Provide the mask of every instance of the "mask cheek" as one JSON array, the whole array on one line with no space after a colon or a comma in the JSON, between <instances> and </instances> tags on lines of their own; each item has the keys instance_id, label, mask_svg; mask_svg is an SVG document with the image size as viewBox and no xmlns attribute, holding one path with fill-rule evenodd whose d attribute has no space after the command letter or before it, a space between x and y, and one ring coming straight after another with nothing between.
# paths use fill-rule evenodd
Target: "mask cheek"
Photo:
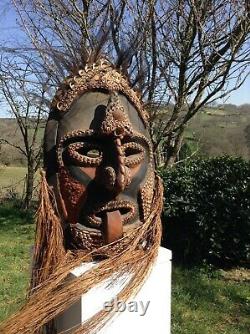
<instances>
[{"instance_id":1,"label":"mask cheek","mask_svg":"<svg viewBox=\"0 0 250 334\"><path fill-rule=\"evenodd\" d=\"M69 173L65 168L61 167L59 171L59 175L60 189L65 206L67 212L68 220L69 224L74 224L78 222L80 211L86 200L86 187L82 184L73 179Z\"/></svg>"},{"instance_id":2,"label":"mask cheek","mask_svg":"<svg viewBox=\"0 0 250 334\"><path fill-rule=\"evenodd\" d=\"M137 174L141 168L141 165L143 164L139 164L133 167L129 168L130 172L130 176L132 180Z\"/></svg>"}]
</instances>

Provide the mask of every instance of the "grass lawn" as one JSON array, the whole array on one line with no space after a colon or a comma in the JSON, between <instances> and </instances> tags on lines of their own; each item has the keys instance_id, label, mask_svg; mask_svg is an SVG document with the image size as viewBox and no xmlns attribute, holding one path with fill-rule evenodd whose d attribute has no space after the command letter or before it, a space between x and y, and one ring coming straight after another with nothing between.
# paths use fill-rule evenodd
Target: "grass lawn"
<instances>
[{"instance_id":1,"label":"grass lawn","mask_svg":"<svg viewBox=\"0 0 250 334\"><path fill-rule=\"evenodd\" d=\"M249 307L250 299L250 291L249 282L246 282L249 277L249 271L245 271L244 281L240 276L238 281L234 281L234 275L228 275L229 279L224 278L225 272L219 271L209 271L202 269L195 269L191 270L175 267L173 271L172 308L172 334L246 334L250 333ZM33 218L23 214L8 203L0 206L0 247L1 251L0 258L0 320L4 319L20 307L24 301L26 290L28 285L29 277L30 247L33 243L34 225L31 223Z\"/></svg>"},{"instance_id":2,"label":"grass lawn","mask_svg":"<svg viewBox=\"0 0 250 334\"><path fill-rule=\"evenodd\" d=\"M10 314L17 310L23 303L28 285L29 279L30 248L33 242L34 228L34 224L32 224L32 216L22 213L10 204L0 205L0 321L6 318Z\"/></svg>"},{"instance_id":3,"label":"grass lawn","mask_svg":"<svg viewBox=\"0 0 250 334\"><path fill-rule=\"evenodd\" d=\"M173 269L172 312L172 333L177 334L250 334L250 272L246 270L241 270L245 275L243 278L239 275L230 280L226 278L231 272L216 271L210 272L200 269L187 270L180 268Z\"/></svg>"}]
</instances>

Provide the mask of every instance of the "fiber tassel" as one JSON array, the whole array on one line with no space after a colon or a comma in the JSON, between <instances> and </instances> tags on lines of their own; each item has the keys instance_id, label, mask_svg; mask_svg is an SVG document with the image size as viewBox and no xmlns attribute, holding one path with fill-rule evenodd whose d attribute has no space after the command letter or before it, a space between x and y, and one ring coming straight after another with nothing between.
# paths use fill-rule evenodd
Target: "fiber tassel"
<instances>
[{"instance_id":1,"label":"fiber tassel","mask_svg":"<svg viewBox=\"0 0 250 334\"><path fill-rule=\"evenodd\" d=\"M41 173L40 198L40 204L36 216L36 227L35 246L33 258L33 266L30 290L30 294L32 294L33 290L49 277L49 276L54 270L56 265L61 262L65 254L63 242L63 231L59 217L55 213L54 208L51 202L52 196L48 186L44 170Z\"/></svg>"}]
</instances>

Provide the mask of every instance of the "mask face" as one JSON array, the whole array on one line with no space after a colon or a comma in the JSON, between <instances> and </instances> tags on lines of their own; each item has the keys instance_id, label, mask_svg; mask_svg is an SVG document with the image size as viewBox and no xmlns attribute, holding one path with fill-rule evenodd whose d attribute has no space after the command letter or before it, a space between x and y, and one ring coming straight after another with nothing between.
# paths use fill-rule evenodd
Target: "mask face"
<instances>
[{"instance_id":1,"label":"mask face","mask_svg":"<svg viewBox=\"0 0 250 334\"><path fill-rule=\"evenodd\" d=\"M72 249L92 250L120 239L141 226L150 214L155 180L152 147L149 134L139 112L127 96L114 90L101 89L95 88L75 97L66 110L51 112L46 128L45 137L45 165L47 173L47 179L55 195L57 210L60 214L63 221L66 247Z\"/></svg>"},{"instance_id":2,"label":"mask face","mask_svg":"<svg viewBox=\"0 0 250 334\"><path fill-rule=\"evenodd\" d=\"M67 216L67 225L68 242L78 248L90 248L114 241L119 239L131 229L140 226L145 218L145 213L143 209L143 192L145 198L145 191L144 187L148 177L152 175L152 153L148 132L135 109L124 95L99 92L89 92L81 96L64 115L58 124L57 139L58 146L57 155L59 168L58 173L60 191ZM147 193L151 192L147 188Z\"/></svg>"}]
</instances>

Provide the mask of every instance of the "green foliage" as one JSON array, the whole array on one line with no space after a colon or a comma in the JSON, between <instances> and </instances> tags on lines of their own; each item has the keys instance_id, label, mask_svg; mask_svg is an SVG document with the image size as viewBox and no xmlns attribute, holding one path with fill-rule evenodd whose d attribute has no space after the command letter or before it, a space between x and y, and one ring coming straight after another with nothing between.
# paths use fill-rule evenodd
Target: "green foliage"
<instances>
[{"instance_id":1,"label":"green foliage","mask_svg":"<svg viewBox=\"0 0 250 334\"><path fill-rule=\"evenodd\" d=\"M164 222L164 243L168 248L172 249L175 260L185 264L210 263L217 265L246 265L250 258L250 163L240 158L225 157L193 160L173 168L161 171L165 187Z\"/></svg>"}]
</instances>

